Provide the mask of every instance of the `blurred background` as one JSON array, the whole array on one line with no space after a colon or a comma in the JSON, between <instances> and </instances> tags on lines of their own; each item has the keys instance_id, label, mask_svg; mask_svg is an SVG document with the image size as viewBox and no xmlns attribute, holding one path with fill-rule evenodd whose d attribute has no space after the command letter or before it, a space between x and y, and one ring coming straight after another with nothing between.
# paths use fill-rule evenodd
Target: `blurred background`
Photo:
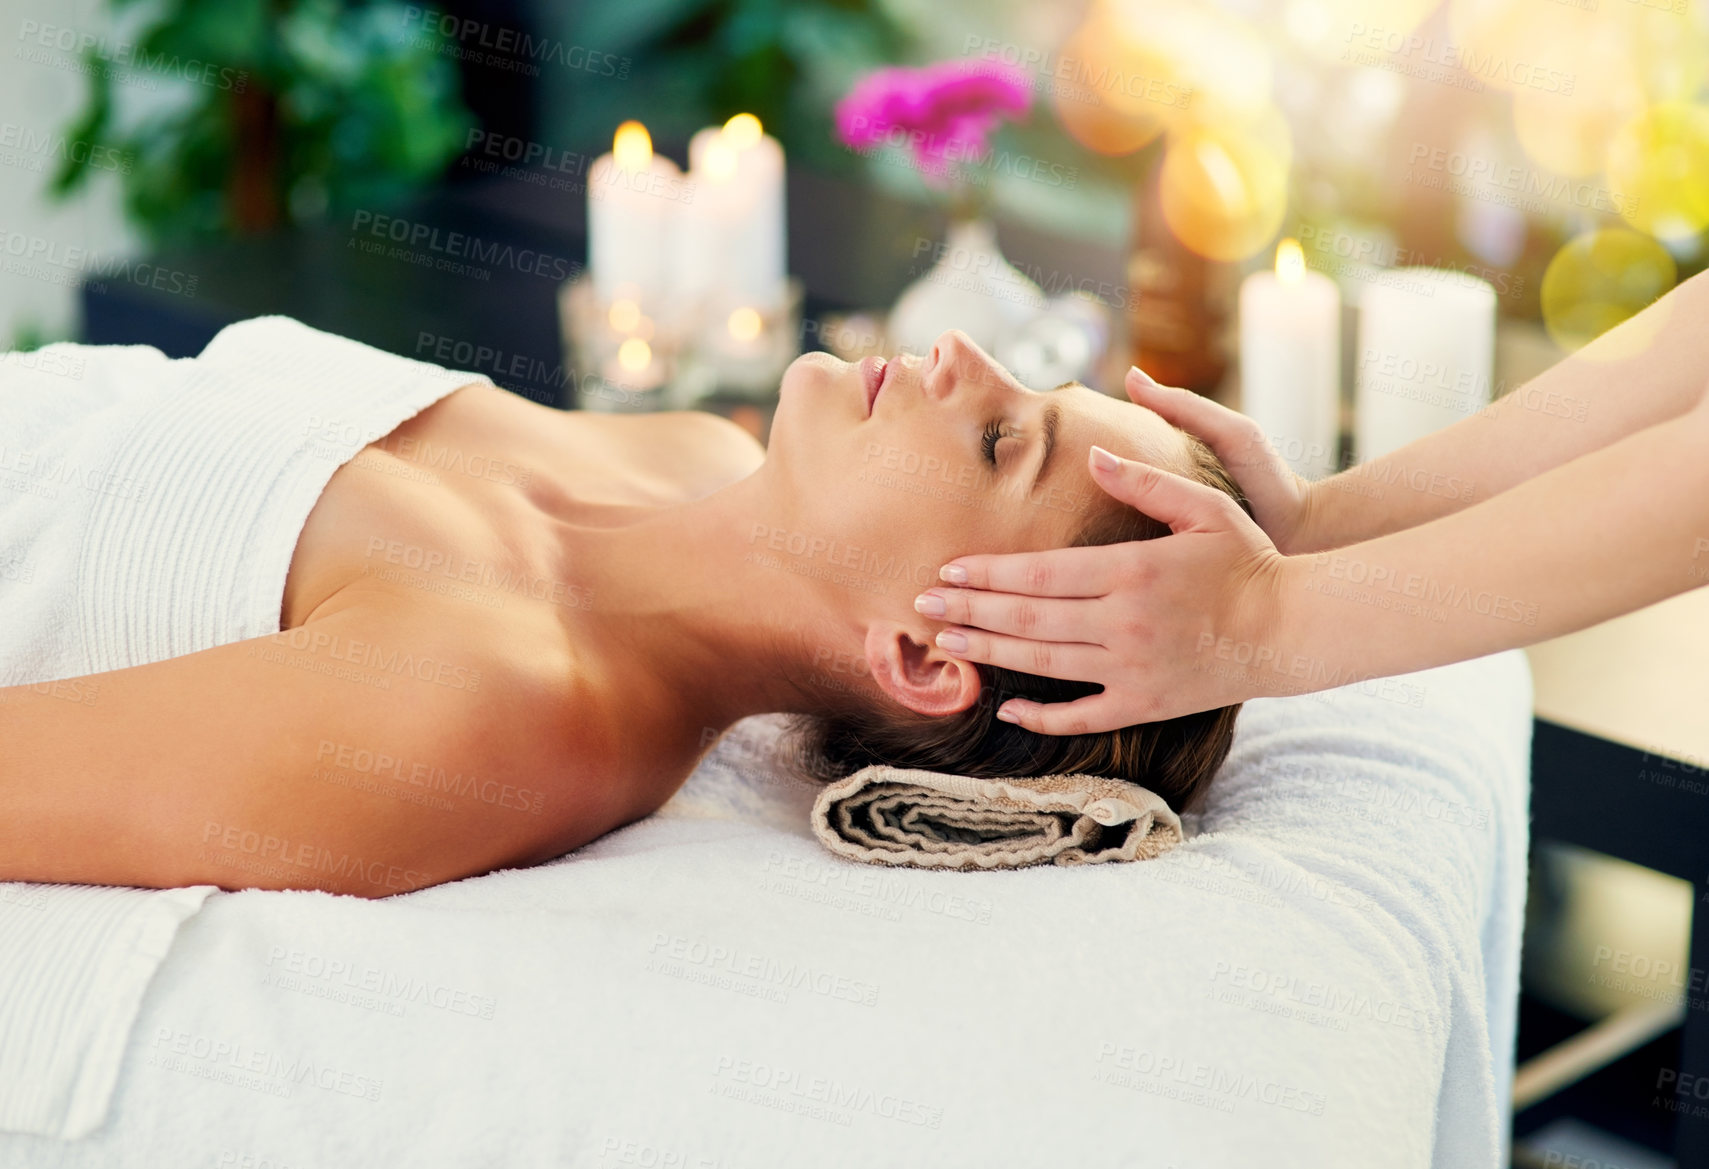
<instances>
[{"instance_id":1,"label":"blurred background","mask_svg":"<svg viewBox=\"0 0 1709 1169\"><path fill-rule=\"evenodd\" d=\"M1327 474L1479 408L1624 319L1709 263L1709 7L1701 0L660 0L408 4L328 0L4 0L0 15L0 343L24 351L53 340L152 344L175 356L195 354L227 322L274 311L402 354L478 372L533 400L568 409L716 408L764 436L780 366L801 349L890 353L949 325L966 328L1038 389L1075 377L1116 394L1127 363L1248 410L1303 473ZM1705 1014L1705 942L1691 943L1691 909L1708 879L1706 752L1665 729L1629 731L1592 685L1660 684L1627 628L1537 656L1539 701L1591 712L1571 720L1631 749L1621 773L1573 780L1666 793L1671 811L1591 842L1548 809L1555 789L1539 763L1520 1060L1592 1030L1592 1054L1535 1082L1515 1116L1515 1163L1671 1165L1676 1129L1708 1105L1656 1089L1694 1057L1681 1023ZM634 254L666 212L603 197L595 177L625 122L645 127L646 156L616 150L618 170L665 166L677 217L727 215L762 245L775 234L783 275L746 302L653 303ZM695 137L740 151L773 141L784 164L748 203L715 201L728 174ZM1659 654L1709 643L1698 608L1645 627ZM602 245L609 287L588 266Z\"/></svg>"}]
</instances>

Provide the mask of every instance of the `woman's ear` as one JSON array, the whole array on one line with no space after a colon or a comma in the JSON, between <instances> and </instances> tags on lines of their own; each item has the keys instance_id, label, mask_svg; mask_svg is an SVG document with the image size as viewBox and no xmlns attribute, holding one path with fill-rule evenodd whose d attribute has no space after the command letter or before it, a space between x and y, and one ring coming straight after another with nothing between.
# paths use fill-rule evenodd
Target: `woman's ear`
<instances>
[{"instance_id":1,"label":"woman's ear","mask_svg":"<svg viewBox=\"0 0 1709 1169\"><path fill-rule=\"evenodd\" d=\"M976 704L983 686L975 664L947 655L934 644L917 641L909 628L897 623L876 621L866 629L865 654L872 677L884 692L907 708L921 714L940 717L964 711Z\"/></svg>"}]
</instances>

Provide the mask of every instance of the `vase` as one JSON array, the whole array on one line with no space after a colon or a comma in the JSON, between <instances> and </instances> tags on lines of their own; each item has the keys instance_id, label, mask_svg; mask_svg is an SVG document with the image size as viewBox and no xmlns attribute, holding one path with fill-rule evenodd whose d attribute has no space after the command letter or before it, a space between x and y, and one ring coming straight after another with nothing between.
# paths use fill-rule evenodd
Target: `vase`
<instances>
[{"instance_id":1,"label":"vase","mask_svg":"<svg viewBox=\"0 0 1709 1169\"><path fill-rule=\"evenodd\" d=\"M886 332L892 348L918 354L926 353L941 333L952 328L961 330L985 351L992 352L1009 331L1020 327L1043 310L1047 300L1039 287L1005 260L997 244L994 225L983 217L953 221L935 252L932 267L912 282L900 295L888 317Z\"/></svg>"}]
</instances>

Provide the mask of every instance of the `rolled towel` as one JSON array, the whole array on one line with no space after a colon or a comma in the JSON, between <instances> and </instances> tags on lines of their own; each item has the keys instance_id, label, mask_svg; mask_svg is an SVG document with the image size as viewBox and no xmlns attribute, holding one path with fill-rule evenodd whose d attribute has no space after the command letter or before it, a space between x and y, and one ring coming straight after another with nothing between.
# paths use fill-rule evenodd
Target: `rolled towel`
<instances>
[{"instance_id":1,"label":"rolled towel","mask_svg":"<svg viewBox=\"0 0 1709 1169\"><path fill-rule=\"evenodd\" d=\"M811 816L815 834L830 851L854 861L895 866L959 869L1017 868L1048 863L1070 865L1154 858L1182 842L1182 821L1160 796L1139 785L1106 777L1078 774L988 779L873 764L827 786L817 795Z\"/></svg>"}]
</instances>

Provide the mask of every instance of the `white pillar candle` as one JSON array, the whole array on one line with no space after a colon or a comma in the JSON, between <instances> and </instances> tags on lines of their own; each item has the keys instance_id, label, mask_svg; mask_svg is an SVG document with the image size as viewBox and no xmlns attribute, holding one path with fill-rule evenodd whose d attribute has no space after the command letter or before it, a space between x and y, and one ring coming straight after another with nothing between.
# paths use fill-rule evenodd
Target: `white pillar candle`
<instances>
[{"instance_id":1,"label":"white pillar candle","mask_svg":"<svg viewBox=\"0 0 1709 1169\"><path fill-rule=\"evenodd\" d=\"M1241 285L1239 299L1239 338L1241 410L1261 426L1279 454L1298 473L1314 480L1334 472L1339 440L1340 299L1334 280L1307 269L1298 242L1285 238L1277 248L1275 270L1252 273Z\"/></svg>"},{"instance_id":2,"label":"white pillar candle","mask_svg":"<svg viewBox=\"0 0 1709 1169\"><path fill-rule=\"evenodd\" d=\"M1495 292L1489 283L1456 270L1411 268L1386 271L1362 289L1355 369L1355 452L1359 462L1379 457L1481 409L1491 401L1495 319Z\"/></svg>"},{"instance_id":3,"label":"white pillar candle","mask_svg":"<svg viewBox=\"0 0 1709 1169\"><path fill-rule=\"evenodd\" d=\"M763 313L778 308L786 298L785 158L780 145L751 114L736 114L724 126L704 128L692 137L689 150L689 174L695 197L683 206L674 252L673 284L677 294L690 304L702 304L709 319L720 322L734 309L747 306Z\"/></svg>"},{"instance_id":4,"label":"white pillar candle","mask_svg":"<svg viewBox=\"0 0 1709 1169\"><path fill-rule=\"evenodd\" d=\"M645 126L631 120L618 127L612 152L601 156L590 169L587 190L589 266L599 303L607 305L619 300L636 300L647 313L657 313L669 289L670 220L683 192L681 173L669 159L654 155Z\"/></svg>"}]
</instances>

